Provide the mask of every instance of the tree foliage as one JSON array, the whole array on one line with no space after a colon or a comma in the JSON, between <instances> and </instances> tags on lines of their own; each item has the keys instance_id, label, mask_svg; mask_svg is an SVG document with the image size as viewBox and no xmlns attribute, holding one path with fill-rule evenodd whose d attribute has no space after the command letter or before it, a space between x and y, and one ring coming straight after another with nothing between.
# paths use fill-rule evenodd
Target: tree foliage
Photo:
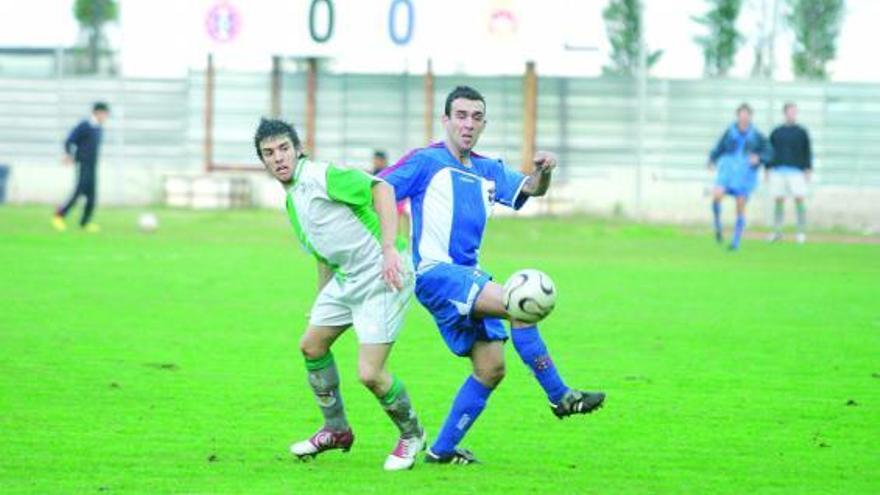
<instances>
[{"instance_id":1,"label":"tree foliage","mask_svg":"<svg viewBox=\"0 0 880 495\"><path fill-rule=\"evenodd\" d=\"M611 65L603 66L603 72L607 74L631 76L637 74L639 66L640 48L640 39L642 35L642 6L640 0L611 0L603 12L606 27L606 31L611 47ZM648 68L652 67L662 55L662 49L653 52L647 51L646 62Z\"/></svg>"},{"instance_id":2,"label":"tree foliage","mask_svg":"<svg viewBox=\"0 0 880 495\"><path fill-rule=\"evenodd\" d=\"M118 4L116 0L76 0L73 9L74 16L87 36L87 49L90 72L97 72L99 56L105 40L103 33L104 24L118 20Z\"/></svg>"},{"instance_id":3,"label":"tree foliage","mask_svg":"<svg viewBox=\"0 0 880 495\"><path fill-rule=\"evenodd\" d=\"M844 0L788 0L791 11L787 18L789 24L795 34L795 43L792 54L793 70L796 76L818 79L825 79L828 75L826 69L827 63L836 57L836 45L844 10Z\"/></svg>"},{"instance_id":4,"label":"tree foliage","mask_svg":"<svg viewBox=\"0 0 880 495\"><path fill-rule=\"evenodd\" d=\"M736 52L745 39L737 30L735 25L742 6L742 0L706 0L710 5L710 9L704 15L691 17L694 21L706 27L708 31L706 35L695 37L696 43L702 47L704 56L704 74L711 76L726 76L734 63Z\"/></svg>"}]
</instances>

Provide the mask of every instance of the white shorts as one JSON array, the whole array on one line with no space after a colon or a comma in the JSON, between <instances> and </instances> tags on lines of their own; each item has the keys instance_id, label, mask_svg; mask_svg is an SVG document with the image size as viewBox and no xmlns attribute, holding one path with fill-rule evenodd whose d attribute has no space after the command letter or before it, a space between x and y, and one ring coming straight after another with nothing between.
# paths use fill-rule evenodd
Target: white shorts
<instances>
[{"instance_id":1,"label":"white shorts","mask_svg":"<svg viewBox=\"0 0 880 495\"><path fill-rule=\"evenodd\" d=\"M405 315L413 291L414 281L413 271L405 259L404 266L403 288L398 291L391 290L378 274L374 277L358 282L348 280L341 283L334 277L327 284L319 294L311 309L309 324L319 326L342 326L353 325L360 344L378 344L394 342L403 325Z\"/></svg>"},{"instance_id":2,"label":"white shorts","mask_svg":"<svg viewBox=\"0 0 880 495\"><path fill-rule=\"evenodd\" d=\"M804 172L792 171L779 172L771 169L769 173L769 187L770 193L773 198L783 198L789 195L801 198L806 197L808 192L806 176Z\"/></svg>"}]
</instances>

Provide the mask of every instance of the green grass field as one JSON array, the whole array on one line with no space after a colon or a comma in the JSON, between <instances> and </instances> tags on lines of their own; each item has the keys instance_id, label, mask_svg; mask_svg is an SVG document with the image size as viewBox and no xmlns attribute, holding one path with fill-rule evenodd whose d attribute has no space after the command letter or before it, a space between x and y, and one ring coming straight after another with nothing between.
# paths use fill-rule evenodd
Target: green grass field
<instances>
[{"instance_id":1,"label":"green grass field","mask_svg":"<svg viewBox=\"0 0 880 495\"><path fill-rule=\"evenodd\" d=\"M373 398L356 380L354 335L345 335L334 349L343 379L342 390L358 442L349 454L333 452L305 465L287 455L288 442L311 434L319 424L319 413L308 388L297 344L315 288L315 263L300 251L282 213L266 211L224 213L160 211L161 229L151 236L135 229L136 210L100 210L101 234L51 231L48 207L0 207L0 493L76 494L83 493L497 494L594 493L880 493L880 245L772 244L748 240L740 253L726 253L705 236L670 228L580 219L494 219L482 254L483 266L501 279L519 267L539 267L554 276L560 296L556 311L540 328L568 384L608 392L606 407L595 415L559 421L550 412L539 388L508 344L508 375L464 442L485 464L470 467L417 465L412 472L387 474L380 467L397 434ZM431 436L436 433L469 365L448 353L425 311L415 302L389 365L406 383Z\"/></svg>"}]
</instances>

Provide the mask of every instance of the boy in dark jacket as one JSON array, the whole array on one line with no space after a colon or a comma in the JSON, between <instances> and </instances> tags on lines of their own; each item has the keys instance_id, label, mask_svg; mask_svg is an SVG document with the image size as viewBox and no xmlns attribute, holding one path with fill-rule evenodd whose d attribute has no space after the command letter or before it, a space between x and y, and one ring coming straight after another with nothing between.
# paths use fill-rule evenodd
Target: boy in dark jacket
<instances>
[{"instance_id":1,"label":"boy in dark jacket","mask_svg":"<svg viewBox=\"0 0 880 495\"><path fill-rule=\"evenodd\" d=\"M69 200L56 210L52 223L56 230L62 231L66 230L65 217L81 195L86 197L86 203L79 225L88 232L99 232L99 226L90 222L96 203L97 174L96 169L103 131L102 127L109 116L109 106L103 102L96 102L93 106L91 117L80 122L70 133L64 144L65 153L64 162L68 164L76 163L78 168L77 181L75 188Z\"/></svg>"}]
</instances>

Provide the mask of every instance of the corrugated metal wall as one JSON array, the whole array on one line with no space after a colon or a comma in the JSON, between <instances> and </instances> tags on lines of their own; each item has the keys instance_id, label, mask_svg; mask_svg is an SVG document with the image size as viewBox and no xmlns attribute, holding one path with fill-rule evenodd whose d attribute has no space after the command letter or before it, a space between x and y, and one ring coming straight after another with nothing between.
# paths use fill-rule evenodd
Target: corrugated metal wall
<instances>
[{"instance_id":1,"label":"corrugated metal wall","mask_svg":"<svg viewBox=\"0 0 880 495\"><path fill-rule=\"evenodd\" d=\"M562 158L561 177L576 179L639 165L639 135L644 135L643 166L654 170L654 180L702 180L708 150L733 117L735 107L745 100L755 108L755 124L767 135L781 119L781 105L791 99L801 107L801 119L812 134L820 183L880 187L880 85L839 83L774 83L736 80L648 81L644 133L639 132L639 103L635 81L623 79L574 79L543 77L539 79L538 148L556 151ZM196 72L186 80L74 79L0 79L0 163L22 164L57 162L66 132L89 111L90 103L99 99L111 102L114 116L107 129L103 160L118 166L158 165L196 171L203 166L204 75ZM393 159L424 142L424 82L421 75L363 75L320 73L318 79L316 157L366 168L374 148L386 149ZM269 74L246 74L217 72L214 129L214 158L216 163L257 165L251 137L259 117L270 112ZM438 76L435 81L433 137L442 138L439 120L446 93L457 84L471 84L483 92L487 100L488 125L479 148L482 153L504 157L512 166L518 166L522 133L522 83L519 77ZM304 133L305 73L289 69L283 77L282 114Z\"/></svg>"}]
</instances>

